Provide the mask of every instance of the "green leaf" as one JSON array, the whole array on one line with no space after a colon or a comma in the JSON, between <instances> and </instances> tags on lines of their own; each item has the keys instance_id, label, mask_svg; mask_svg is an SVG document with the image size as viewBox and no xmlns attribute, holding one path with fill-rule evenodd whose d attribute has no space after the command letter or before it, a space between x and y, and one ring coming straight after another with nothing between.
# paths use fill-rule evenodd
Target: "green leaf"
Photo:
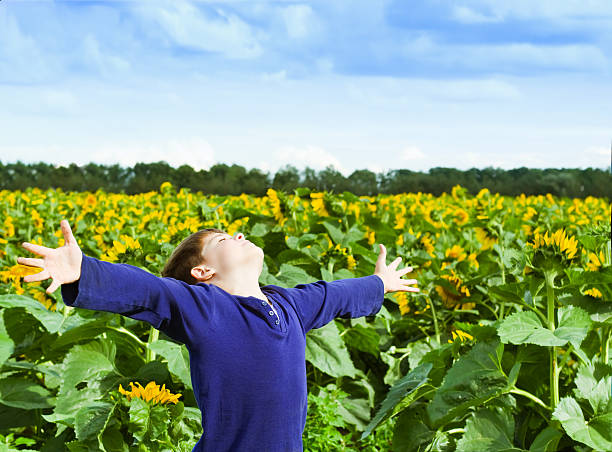
<instances>
[{"instance_id":1,"label":"green leaf","mask_svg":"<svg viewBox=\"0 0 612 452\"><path fill-rule=\"evenodd\" d=\"M189 353L184 344L177 344L171 341L157 340L148 346L156 353L164 357L168 363L168 369L182 381L188 389L193 389L191 379L190 370Z\"/></svg>"},{"instance_id":2,"label":"green leaf","mask_svg":"<svg viewBox=\"0 0 612 452\"><path fill-rule=\"evenodd\" d=\"M589 314L582 308L571 305L567 306L561 307L558 310L559 325L554 332L555 336L568 341L576 348L578 348L586 336L592 324Z\"/></svg>"},{"instance_id":3,"label":"green leaf","mask_svg":"<svg viewBox=\"0 0 612 452\"><path fill-rule=\"evenodd\" d=\"M342 337L345 343L346 344L357 349L371 354L376 357L379 355L379 346L380 336L373 328L360 325L356 325L344 331Z\"/></svg>"},{"instance_id":4,"label":"green leaf","mask_svg":"<svg viewBox=\"0 0 612 452\"><path fill-rule=\"evenodd\" d=\"M480 409L471 415L471 416L466 422L464 434L457 443L456 452L480 452L484 451L491 452L502 452L521 451L525 450L514 446L512 439L514 435L514 419L511 413L498 407L493 409L487 408Z\"/></svg>"},{"instance_id":5,"label":"green leaf","mask_svg":"<svg viewBox=\"0 0 612 452\"><path fill-rule=\"evenodd\" d=\"M571 397L563 397L560 401L553 413L553 418L559 420L567 433L571 438L597 450L604 451L608 451L612 450L612 411L592 418L587 422L577 401Z\"/></svg>"},{"instance_id":6,"label":"green leaf","mask_svg":"<svg viewBox=\"0 0 612 452\"><path fill-rule=\"evenodd\" d=\"M390 417L395 407L403 401L407 399L408 405L414 401L415 391L420 387L426 384L428 380L427 376L433 367L432 363L425 363L412 370L393 385L385 397L375 415L366 427L362 434L360 439L363 439L370 434L373 429Z\"/></svg>"},{"instance_id":7,"label":"green leaf","mask_svg":"<svg viewBox=\"0 0 612 452\"><path fill-rule=\"evenodd\" d=\"M595 366L591 363L582 363L578 370L574 381L576 385L575 392L576 396L589 402L595 414L601 414L607 411L611 400L612 378L610 375L604 376L600 379L595 378Z\"/></svg>"},{"instance_id":8,"label":"green leaf","mask_svg":"<svg viewBox=\"0 0 612 452\"><path fill-rule=\"evenodd\" d=\"M338 328L334 320L320 328L313 329L308 332L306 336L306 360L310 362L320 370L332 376L337 377L344 376L355 377L357 372L351 359L348 350L339 334Z\"/></svg>"},{"instance_id":9,"label":"green leaf","mask_svg":"<svg viewBox=\"0 0 612 452\"><path fill-rule=\"evenodd\" d=\"M0 378L0 403L12 407L26 409L49 408L53 406L55 399L47 389L40 385L24 378L14 377Z\"/></svg>"},{"instance_id":10,"label":"green leaf","mask_svg":"<svg viewBox=\"0 0 612 452\"><path fill-rule=\"evenodd\" d=\"M0 295L0 307L9 308L23 308L31 315L41 322L45 329L50 333L56 333L59 329L64 319L63 315L57 312L49 310L37 300L28 296L13 294L9 294L5 295Z\"/></svg>"},{"instance_id":11,"label":"green leaf","mask_svg":"<svg viewBox=\"0 0 612 452\"><path fill-rule=\"evenodd\" d=\"M521 312L516 312L505 318L500 325L498 329L498 333L503 343L521 344L530 343L545 346L560 346L567 343L567 339L556 336L553 332L548 329L543 327L539 317L531 311L523 311Z\"/></svg>"},{"instance_id":12,"label":"green leaf","mask_svg":"<svg viewBox=\"0 0 612 452\"><path fill-rule=\"evenodd\" d=\"M75 429L76 438L81 441L96 438L104 429L116 404L100 401L94 401L91 404L81 407L76 414Z\"/></svg>"},{"instance_id":13,"label":"green leaf","mask_svg":"<svg viewBox=\"0 0 612 452\"><path fill-rule=\"evenodd\" d=\"M62 366L62 373L63 379L58 392L56 404L54 412L49 415L42 414L43 418L50 422L60 422L72 426L75 422L75 414L81 407L90 405L93 400L97 400L111 388L115 386L115 382L120 378L113 365L116 351L113 342L100 339L81 345L74 346L65 357Z\"/></svg>"},{"instance_id":14,"label":"green leaf","mask_svg":"<svg viewBox=\"0 0 612 452\"><path fill-rule=\"evenodd\" d=\"M135 439L139 442L143 442L150 428L150 405L140 398L132 398L130 401L129 416L128 431L133 434Z\"/></svg>"},{"instance_id":15,"label":"green leaf","mask_svg":"<svg viewBox=\"0 0 612 452\"><path fill-rule=\"evenodd\" d=\"M11 339L7 332L4 323L4 319L1 311L0 313L0 367L12 354L14 350L14 343Z\"/></svg>"},{"instance_id":16,"label":"green leaf","mask_svg":"<svg viewBox=\"0 0 612 452\"><path fill-rule=\"evenodd\" d=\"M559 441L563 435L563 433L554 428L548 425L545 429L540 432L534 440L528 452L554 452L558 450L557 447Z\"/></svg>"},{"instance_id":17,"label":"green leaf","mask_svg":"<svg viewBox=\"0 0 612 452\"><path fill-rule=\"evenodd\" d=\"M399 414L395 427L394 434L392 442L394 450L405 452L415 452L426 451L434 438L436 433L425 422L427 417L423 406L412 406Z\"/></svg>"},{"instance_id":18,"label":"green leaf","mask_svg":"<svg viewBox=\"0 0 612 452\"><path fill-rule=\"evenodd\" d=\"M469 407L478 405L496 397L510 390L507 378L501 370L501 358L503 351L503 344L497 342L479 342L467 353L459 358L452 366L445 376L440 387L436 392L431 402L427 407L427 411L434 426L439 426L466 412Z\"/></svg>"},{"instance_id":19,"label":"green leaf","mask_svg":"<svg viewBox=\"0 0 612 452\"><path fill-rule=\"evenodd\" d=\"M302 268L285 263L282 263L280 267L280 272L276 277L280 282L288 286L294 286L301 283L307 283L316 282L317 279L313 277L309 274Z\"/></svg>"}]
</instances>

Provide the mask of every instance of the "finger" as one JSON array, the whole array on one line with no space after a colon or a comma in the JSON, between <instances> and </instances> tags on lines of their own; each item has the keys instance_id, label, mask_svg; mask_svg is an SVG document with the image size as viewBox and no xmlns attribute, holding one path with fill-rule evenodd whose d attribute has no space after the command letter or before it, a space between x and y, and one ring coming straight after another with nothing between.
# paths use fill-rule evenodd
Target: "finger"
<instances>
[{"instance_id":1,"label":"finger","mask_svg":"<svg viewBox=\"0 0 612 452\"><path fill-rule=\"evenodd\" d=\"M411 267L406 267L403 269L397 271L400 273L400 277L401 276L412 271L414 269Z\"/></svg>"},{"instance_id":2,"label":"finger","mask_svg":"<svg viewBox=\"0 0 612 452\"><path fill-rule=\"evenodd\" d=\"M63 219L60 223L64 238L65 242L65 244L70 245L74 245L76 244L76 240L73 235L71 228L67 220Z\"/></svg>"},{"instance_id":3,"label":"finger","mask_svg":"<svg viewBox=\"0 0 612 452\"><path fill-rule=\"evenodd\" d=\"M24 248L36 254L44 256L47 256L52 249L51 248L45 247L40 245L27 242L23 242L22 245Z\"/></svg>"},{"instance_id":4,"label":"finger","mask_svg":"<svg viewBox=\"0 0 612 452\"><path fill-rule=\"evenodd\" d=\"M386 249L382 243L380 244L379 245L379 254L377 260L379 262L385 263L386 261Z\"/></svg>"},{"instance_id":5,"label":"finger","mask_svg":"<svg viewBox=\"0 0 612 452\"><path fill-rule=\"evenodd\" d=\"M395 270L399 264L402 258L403 257L399 256L397 258L392 261L389 265L389 269L390 268L394 270Z\"/></svg>"},{"instance_id":6,"label":"finger","mask_svg":"<svg viewBox=\"0 0 612 452\"><path fill-rule=\"evenodd\" d=\"M35 267L43 267L44 265L44 260L39 258L31 258L23 257L19 256L16 261L20 264Z\"/></svg>"},{"instance_id":7,"label":"finger","mask_svg":"<svg viewBox=\"0 0 612 452\"><path fill-rule=\"evenodd\" d=\"M415 279L407 279L409 280L400 279L403 285L404 284L410 285L411 284L418 284L417 280Z\"/></svg>"},{"instance_id":8,"label":"finger","mask_svg":"<svg viewBox=\"0 0 612 452\"><path fill-rule=\"evenodd\" d=\"M51 294L57 290L57 289L60 285L60 283L55 280L53 280L51 284L46 290L47 294Z\"/></svg>"},{"instance_id":9,"label":"finger","mask_svg":"<svg viewBox=\"0 0 612 452\"><path fill-rule=\"evenodd\" d=\"M50 277L50 273L46 269L36 274L25 275L24 278L23 278L25 282L33 282L45 280L49 278Z\"/></svg>"},{"instance_id":10,"label":"finger","mask_svg":"<svg viewBox=\"0 0 612 452\"><path fill-rule=\"evenodd\" d=\"M419 292L420 290L420 288L416 287L405 286L401 286L398 290L402 291L413 292Z\"/></svg>"}]
</instances>

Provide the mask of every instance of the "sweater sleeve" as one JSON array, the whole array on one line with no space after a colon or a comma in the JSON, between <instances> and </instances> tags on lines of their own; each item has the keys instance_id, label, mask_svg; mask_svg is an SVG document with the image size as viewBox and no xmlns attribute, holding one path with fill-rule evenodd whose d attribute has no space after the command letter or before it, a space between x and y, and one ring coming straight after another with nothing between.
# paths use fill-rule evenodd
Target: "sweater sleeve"
<instances>
[{"instance_id":1,"label":"sweater sleeve","mask_svg":"<svg viewBox=\"0 0 612 452\"><path fill-rule=\"evenodd\" d=\"M312 329L322 327L337 317L344 318L351 318L374 315L380 311L384 298L384 283L379 276L375 274L361 277L342 279L329 282L322 280L306 284L299 284L292 288L286 288L293 300L298 315L306 332Z\"/></svg>"},{"instance_id":2,"label":"sweater sleeve","mask_svg":"<svg viewBox=\"0 0 612 452\"><path fill-rule=\"evenodd\" d=\"M83 254L81 266L81 274L79 279L71 283L60 285L63 302L69 306L116 313L138 320L145 321L174 339L186 343L194 330L202 328L209 317L213 295L213 290L210 285L203 283L193 285L170 277L159 277L141 268L129 264L108 262Z\"/></svg>"}]
</instances>

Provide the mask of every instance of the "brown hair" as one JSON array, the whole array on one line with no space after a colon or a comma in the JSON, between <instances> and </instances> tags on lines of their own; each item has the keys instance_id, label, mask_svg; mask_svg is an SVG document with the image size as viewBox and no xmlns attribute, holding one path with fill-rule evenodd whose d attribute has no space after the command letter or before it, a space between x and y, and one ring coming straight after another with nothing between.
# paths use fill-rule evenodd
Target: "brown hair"
<instances>
[{"instance_id":1,"label":"brown hair","mask_svg":"<svg viewBox=\"0 0 612 452\"><path fill-rule=\"evenodd\" d=\"M204 259L202 252L204 246L207 242L207 237L215 233L226 233L226 231L215 228L206 228L193 233L187 237L174 249L161 272L161 277L170 277L187 282L189 284L195 284L199 281L191 275L191 269L203 263Z\"/></svg>"}]
</instances>

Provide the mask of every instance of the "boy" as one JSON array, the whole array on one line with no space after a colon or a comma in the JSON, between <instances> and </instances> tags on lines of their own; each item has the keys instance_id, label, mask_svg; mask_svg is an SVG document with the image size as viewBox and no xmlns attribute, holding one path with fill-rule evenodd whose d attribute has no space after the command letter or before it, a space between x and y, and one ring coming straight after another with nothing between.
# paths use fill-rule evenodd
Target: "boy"
<instances>
[{"instance_id":1,"label":"boy","mask_svg":"<svg viewBox=\"0 0 612 452\"><path fill-rule=\"evenodd\" d=\"M189 352L192 384L198 406L202 413L203 435L192 451L234 452L241 451L293 452L303 450L302 438L307 412L307 387L305 357L306 334L310 329L322 327L336 317L351 318L375 314L381 309L385 293L396 291L418 292L418 288L407 286L418 281L402 279L412 268L397 269L401 256L386 266L386 250L382 243L373 275L327 282L322 280L289 288L270 284L260 287L258 281L263 262L264 251L238 234L233 237L219 229L205 229L192 234L177 247L164 268L163 275L178 275L181 279L170 276L158 277L136 266L106 262L86 255L79 248L67 220L61 220L61 226L65 242L64 246L54 249L25 242L21 246L43 258L18 257L18 263L44 268L40 273L25 276L23 281L30 282L53 278L47 293L53 293L59 286L65 305L112 312L147 322L172 338L185 344Z\"/></svg>"}]
</instances>

